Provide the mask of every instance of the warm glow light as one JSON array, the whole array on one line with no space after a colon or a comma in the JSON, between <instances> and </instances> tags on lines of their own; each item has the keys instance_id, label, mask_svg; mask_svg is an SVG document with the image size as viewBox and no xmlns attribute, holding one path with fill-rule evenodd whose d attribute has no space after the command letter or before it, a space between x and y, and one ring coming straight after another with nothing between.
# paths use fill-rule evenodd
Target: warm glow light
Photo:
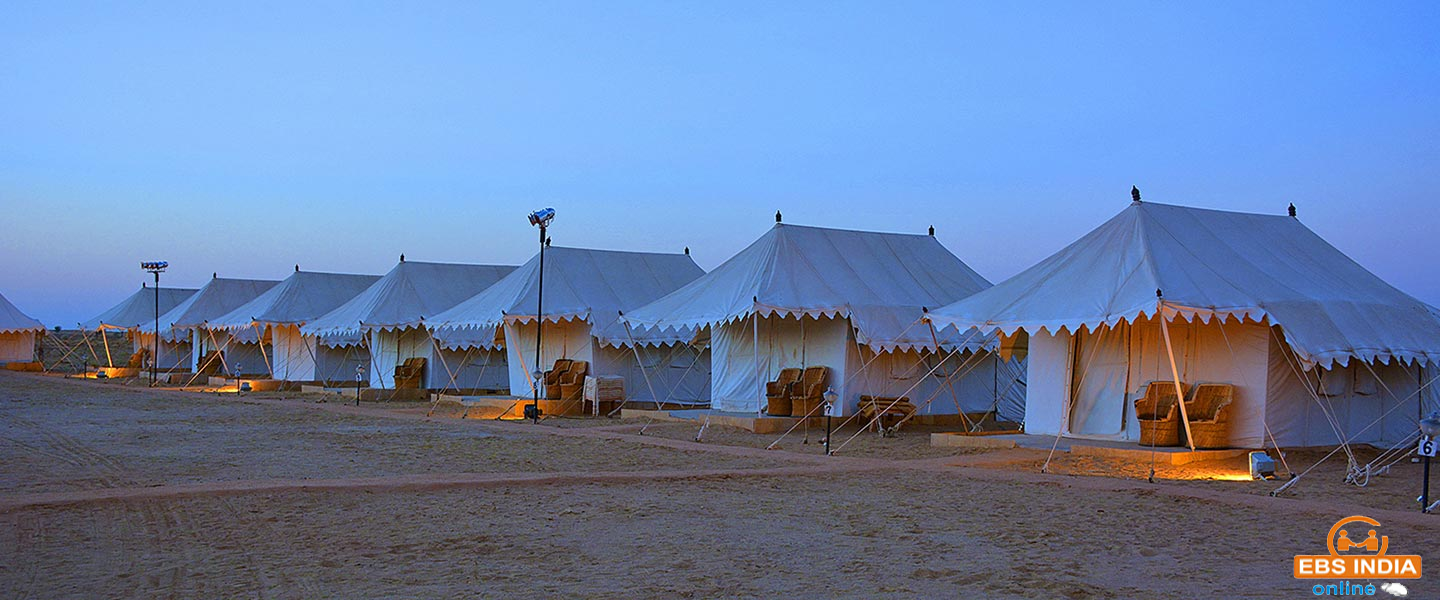
<instances>
[{"instance_id":1,"label":"warm glow light","mask_svg":"<svg viewBox=\"0 0 1440 600\"><path fill-rule=\"evenodd\" d=\"M1255 479L1247 472L1240 472L1225 470L1210 470L1208 471L1197 471L1185 473L1179 473L1171 475L1164 475L1163 478L1173 480L1199 480L1222 481L1252 481Z\"/></svg>"},{"instance_id":2,"label":"warm glow light","mask_svg":"<svg viewBox=\"0 0 1440 600\"><path fill-rule=\"evenodd\" d=\"M1223 481L1252 481L1255 479L1247 473L1226 473L1222 474L1216 474L1204 475L1203 479Z\"/></svg>"}]
</instances>

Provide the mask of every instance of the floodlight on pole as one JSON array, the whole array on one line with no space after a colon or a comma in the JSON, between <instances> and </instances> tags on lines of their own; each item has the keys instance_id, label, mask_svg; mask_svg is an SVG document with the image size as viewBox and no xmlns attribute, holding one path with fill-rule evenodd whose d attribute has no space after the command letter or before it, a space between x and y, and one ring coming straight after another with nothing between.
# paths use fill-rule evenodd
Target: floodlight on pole
<instances>
[{"instance_id":1,"label":"floodlight on pole","mask_svg":"<svg viewBox=\"0 0 1440 600\"><path fill-rule=\"evenodd\" d=\"M547 232L548 227L556 215L555 209L547 207L529 214L528 219L531 225L537 227L539 231L539 272L537 285L536 338L534 378L534 392L532 405L525 410L525 417L531 419L533 423L538 424L541 413L538 403L541 389L543 385L540 379L543 375L541 368L541 360L543 321L544 259L545 249L548 241Z\"/></svg>"},{"instance_id":2,"label":"floodlight on pole","mask_svg":"<svg viewBox=\"0 0 1440 600\"><path fill-rule=\"evenodd\" d=\"M160 275L168 268L168 261L142 261L141 265L142 269L153 274L156 285L154 289L154 312L155 338L152 346L151 367L151 386L155 386L158 378L158 350L160 334L159 319Z\"/></svg>"}]
</instances>

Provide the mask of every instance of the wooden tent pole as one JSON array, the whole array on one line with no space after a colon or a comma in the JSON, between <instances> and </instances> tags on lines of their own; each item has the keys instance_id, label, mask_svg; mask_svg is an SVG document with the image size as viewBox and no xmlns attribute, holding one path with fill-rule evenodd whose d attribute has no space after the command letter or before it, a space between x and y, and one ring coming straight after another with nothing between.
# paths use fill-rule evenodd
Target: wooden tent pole
<instances>
[{"instance_id":1,"label":"wooden tent pole","mask_svg":"<svg viewBox=\"0 0 1440 600\"><path fill-rule=\"evenodd\" d=\"M1185 396L1173 350L1172 343L1164 310L1163 298L1157 302L1157 316L1160 321L1162 332L1166 346L1169 363L1172 371L1173 381L1176 390L1182 423L1184 427L1187 444L1191 451L1196 451L1185 405ZM1157 298L1159 295L1159 290L1157 290Z\"/></svg>"}]
</instances>

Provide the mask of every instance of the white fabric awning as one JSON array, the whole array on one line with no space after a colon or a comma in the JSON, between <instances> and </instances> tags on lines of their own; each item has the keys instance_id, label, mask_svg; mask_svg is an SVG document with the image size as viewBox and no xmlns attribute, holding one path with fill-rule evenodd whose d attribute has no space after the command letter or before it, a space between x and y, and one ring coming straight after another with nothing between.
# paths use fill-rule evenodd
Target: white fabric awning
<instances>
[{"instance_id":1,"label":"white fabric awning","mask_svg":"<svg viewBox=\"0 0 1440 600\"><path fill-rule=\"evenodd\" d=\"M333 310L307 323L301 330L306 334L327 336L359 334L371 329L386 330L419 327L436 315L496 283L515 270L515 266L435 263L402 260L384 276L375 281L367 288Z\"/></svg>"},{"instance_id":2,"label":"white fabric awning","mask_svg":"<svg viewBox=\"0 0 1440 600\"><path fill-rule=\"evenodd\" d=\"M277 285L277 281L220 278L216 277L209 281L196 292L161 316L159 322L163 338L172 340L180 338L180 333L191 329L207 327L210 319L222 316ZM151 321L140 322L140 330L147 333L155 333L155 324Z\"/></svg>"},{"instance_id":3,"label":"white fabric awning","mask_svg":"<svg viewBox=\"0 0 1440 600\"><path fill-rule=\"evenodd\" d=\"M135 329L147 322L153 324L156 317L157 292L143 283L140 289L106 311L80 324L81 330L112 329ZM168 288L161 286L158 293L158 309L161 316L194 294L197 289Z\"/></svg>"},{"instance_id":4,"label":"white fabric awning","mask_svg":"<svg viewBox=\"0 0 1440 600\"><path fill-rule=\"evenodd\" d=\"M379 280L380 276L366 275L308 272L298 270L282 282L228 313L209 320L209 326L218 329L232 330L250 328L256 324L303 324L327 313L354 297Z\"/></svg>"},{"instance_id":5,"label":"white fabric awning","mask_svg":"<svg viewBox=\"0 0 1440 600\"><path fill-rule=\"evenodd\" d=\"M45 329L43 324L23 313L2 295L0 295L0 333L17 333L31 331L41 331Z\"/></svg>"},{"instance_id":6,"label":"white fabric awning","mask_svg":"<svg viewBox=\"0 0 1440 600\"><path fill-rule=\"evenodd\" d=\"M545 250L545 282L543 316L547 322L578 319L591 322L593 335L600 344L615 346L627 344L632 336L619 319L621 311L637 307L672 291L704 274L688 255L552 247ZM538 255L501 281L430 320L436 336L448 345L451 338L469 335L461 332L467 329L493 329L507 322L531 322L536 319L539 284L539 259ZM683 330L677 333L653 334L634 332L635 342L642 344L660 344L693 337L693 332Z\"/></svg>"},{"instance_id":7,"label":"white fabric awning","mask_svg":"<svg viewBox=\"0 0 1440 600\"><path fill-rule=\"evenodd\" d=\"M990 287L990 283L942 246L933 236L855 231L776 224L770 231L710 273L648 305L626 313L625 318L634 328L664 332L721 325L757 314L761 316L848 317L860 342L878 351L935 347L929 327L920 322L926 307L937 307ZM941 345L961 344L972 349L986 346L985 336L947 334Z\"/></svg>"},{"instance_id":8,"label":"white fabric awning","mask_svg":"<svg viewBox=\"0 0 1440 600\"><path fill-rule=\"evenodd\" d=\"M1288 345L1309 365L1348 364L1348 360L1436 362L1440 357L1440 319L1433 308L1392 287L1309 230L1297 218L1231 212L1136 202L1107 222L1045 260L993 288L931 312L931 319L938 325L978 328L1006 333L1089 329L1156 316L1162 306L1167 319L1248 319L1281 325Z\"/></svg>"}]
</instances>

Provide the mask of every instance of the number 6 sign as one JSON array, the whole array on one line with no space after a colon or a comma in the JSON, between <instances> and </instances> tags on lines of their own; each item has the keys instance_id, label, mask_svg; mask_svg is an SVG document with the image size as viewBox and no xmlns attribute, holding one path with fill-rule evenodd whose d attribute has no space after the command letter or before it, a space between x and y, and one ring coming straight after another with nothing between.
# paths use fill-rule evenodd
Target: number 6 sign
<instances>
[{"instance_id":1,"label":"number 6 sign","mask_svg":"<svg viewBox=\"0 0 1440 600\"><path fill-rule=\"evenodd\" d=\"M1417 455L1428 457L1436 457L1440 446L1440 442L1433 438L1421 437L1417 450Z\"/></svg>"}]
</instances>

